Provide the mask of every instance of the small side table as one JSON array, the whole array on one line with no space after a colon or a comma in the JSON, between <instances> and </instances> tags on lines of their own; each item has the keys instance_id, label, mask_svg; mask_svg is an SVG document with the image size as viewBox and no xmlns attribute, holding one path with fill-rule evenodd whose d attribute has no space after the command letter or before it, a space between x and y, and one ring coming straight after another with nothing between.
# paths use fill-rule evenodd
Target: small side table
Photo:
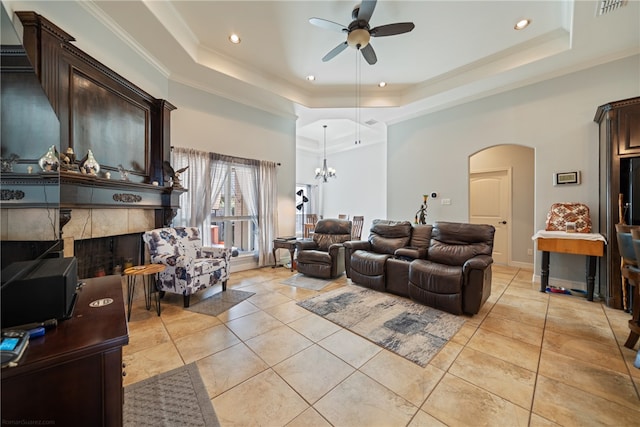
<instances>
[{"instance_id":1,"label":"small side table","mask_svg":"<svg viewBox=\"0 0 640 427\"><path fill-rule=\"evenodd\" d=\"M289 251L291 260L291 270L293 273L294 256L296 248L296 239L287 240L275 239L273 241L273 250L274 264L273 268L276 268L278 266L277 263L276 253L278 248L286 249Z\"/></svg>"},{"instance_id":2,"label":"small side table","mask_svg":"<svg viewBox=\"0 0 640 427\"><path fill-rule=\"evenodd\" d=\"M127 320L130 321L131 310L137 277L142 275L146 309L150 311L151 305L151 295L154 290L155 292L156 298L155 298L157 314L159 317L161 313L161 309L159 293L156 288L157 279L160 272L164 271L166 266L162 264L145 264L147 265L136 266L125 269L124 273L127 277L128 282L127 283Z\"/></svg>"}]
</instances>

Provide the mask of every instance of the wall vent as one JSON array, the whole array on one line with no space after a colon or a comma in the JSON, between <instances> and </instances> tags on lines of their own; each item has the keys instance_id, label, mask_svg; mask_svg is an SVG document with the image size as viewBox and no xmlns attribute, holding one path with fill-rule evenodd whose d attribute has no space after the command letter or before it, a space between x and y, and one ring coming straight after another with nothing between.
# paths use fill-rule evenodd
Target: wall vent
<instances>
[{"instance_id":1,"label":"wall vent","mask_svg":"<svg viewBox=\"0 0 640 427\"><path fill-rule=\"evenodd\" d=\"M597 12L597 16L603 15L611 12L617 9L626 5L627 0L601 0Z\"/></svg>"}]
</instances>

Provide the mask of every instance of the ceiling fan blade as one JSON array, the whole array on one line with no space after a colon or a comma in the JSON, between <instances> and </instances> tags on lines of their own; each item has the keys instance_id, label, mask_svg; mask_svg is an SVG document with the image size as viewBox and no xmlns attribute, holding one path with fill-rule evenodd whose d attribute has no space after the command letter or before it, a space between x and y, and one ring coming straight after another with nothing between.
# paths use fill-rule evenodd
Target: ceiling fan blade
<instances>
[{"instance_id":1,"label":"ceiling fan blade","mask_svg":"<svg viewBox=\"0 0 640 427\"><path fill-rule=\"evenodd\" d=\"M377 61L377 57L373 48L371 44L367 44L364 48L360 49L365 60L371 65L375 64Z\"/></svg>"},{"instance_id":2,"label":"ceiling fan blade","mask_svg":"<svg viewBox=\"0 0 640 427\"><path fill-rule=\"evenodd\" d=\"M323 62L327 62L333 58L345 49L346 49L348 45L346 41L337 46L324 56L322 59Z\"/></svg>"},{"instance_id":3,"label":"ceiling fan blade","mask_svg":"<svg viewBox=\"0 0 640 427\"><path fill-rule=\"evenodd\" d=\"M397 23L379 26L374 28L370 30L370 35L373 37L379 37L388 36L406 33L412 31L415 27L414 23L410 22L403 23Z\"/></svg>"},{"instance_id":4,"label":"ceiling fan blade","mask_svg":"<svg viewBox=\"0 0 640 427\"><path fill-rule=\"evenodd\" d=\"M317 26L321 28L333 31L342 32L348 32L348 29L344 26L335 22L327 20L320 18L316 18L314 17L309 19L309 22L313 25Z\"/></svg>"},{"instance_id":5,"label":"ceiling fan blade","mask_svg":"<svg viewBox=\"0 0 640 427\"><path fill-rule=\"evenodd\" d=\"M377 0L362 0L359 10L357 20L364 20L368 23L374 11L376 4Z\"/></svg>"}]
</instances>

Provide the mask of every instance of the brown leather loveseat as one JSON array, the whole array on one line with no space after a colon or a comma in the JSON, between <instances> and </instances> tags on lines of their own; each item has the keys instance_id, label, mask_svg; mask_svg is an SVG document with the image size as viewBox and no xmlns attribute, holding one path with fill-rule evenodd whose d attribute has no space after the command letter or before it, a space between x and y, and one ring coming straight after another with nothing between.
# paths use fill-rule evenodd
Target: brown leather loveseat
<instances>
[{"instance_id":1,"label":"brown leather loveseat","mask_svg":"<svg viewBox=\"0 0 640 427\"><path fill-rule=\"evenodd\" d=\"M398 221L375 219L372 224L368 241L353 241L345 242L345 263L347 275L354 283L380 291L388 291L402 296L409 297L407 284L408 280L408 265L411 260L425 257L430 242L432 225L413 225L407 221Z\"/></svg>"},{"instance_id":2,"label":"brown leather loveseat","mask_svg":"<svg viewBox=\"0 0 640 427\"><path fill-rule=\"evenodd\" d=\"M494 226L470 224L439 221L432 225L412 225L408 222L374 220L368 241L352 241L344 243L347 276L356 284L410 298L417 302L455 314L476 314L489 296L491 291L491 273Z\"/></svg>"}]
</instances>

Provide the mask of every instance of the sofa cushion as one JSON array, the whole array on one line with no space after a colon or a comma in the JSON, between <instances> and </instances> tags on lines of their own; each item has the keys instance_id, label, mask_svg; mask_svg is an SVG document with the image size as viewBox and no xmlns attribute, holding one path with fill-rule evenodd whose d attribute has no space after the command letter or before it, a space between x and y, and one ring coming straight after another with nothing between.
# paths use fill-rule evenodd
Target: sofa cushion
<instances>
[{"instance_id":1,"label":"sofa cushion","mask_svg":"<svg viewBox=\"0 0 640 427\"><path fill-rule=\"evenodd\" d=\"M368 276L372 276L383 275L385 271L385 261L392 256L389 254L381 254L364 251L357 251L351 255L351 268L361 274Z\"/></svg>"},{"instance_id":2,"label":"sofa cushion","mask_svg":"<svg viewBox=\"0 0 640 427\"><path fill-rule=\"evenodd\" d=\"M430 260L416 260L411 263L409 269L409 282L418 288L439 294L462 294L462 284L463 280L462 267L458 266L444 265L433 262Z\"/></svg>"},{"instance_id":3,"label":"sofa cushion","mask_svg":"<svg viewBox=\"0 0 640 427\"><path fill-rule=\"evenodd\" d=\"M313 250L305 250L298 253L297 260L298 264L311 263L319 263L330 264L332 263L332 259L329 252Z\"/></svg>"},{"instance_id":4,"label":"sofa cushion","mask_svg":"<svg viewBox=\"0 0 640 427\"><path fill-rule=\"evenodd\" d=\"M494 227L487 225L441 222L436 222L432 231L432 239L427 258L431 261L442 264L453 266L461 266L468 260L478 255L486 255L491 256L492 252L493 244Z\"/></svg>"},{"instance_id":5,"label":"sofa cushion","mask_svg":"<svg viewBox=\"0 0 640 427\"><path fill-rule=\"evenodd\" d=\"M371 232L369 239L373 251L377 253L392 254L398 249L409 245L411 236L412 226L410 222L406 221L374 220L372 225Z\"/></svg>"},{"instance_id":6,"label":"sofa cushion","mask_svg":"<svg viewBox=\"0 0 640 427\"><path fill-rule=\"evenodd\" d=\"M318 250L324 251L328 251L329 247L333 244L339 243L343 243L351 239L351 234L317 234L317 233L313 235L313 240L318 244Z\"/></svg>"},{"instance_id":7,"label":"sofa cushion","mask_svg":"<svg viewBox=\"0 0 640 427\"><path fill-rule=\"evenodd\" d=\"M430 242L432 235L432 230L433 226L431 225L418 224L413 226L410 243L409 246L416 248L429 248Z\"/></svg>"}]
</instances>

